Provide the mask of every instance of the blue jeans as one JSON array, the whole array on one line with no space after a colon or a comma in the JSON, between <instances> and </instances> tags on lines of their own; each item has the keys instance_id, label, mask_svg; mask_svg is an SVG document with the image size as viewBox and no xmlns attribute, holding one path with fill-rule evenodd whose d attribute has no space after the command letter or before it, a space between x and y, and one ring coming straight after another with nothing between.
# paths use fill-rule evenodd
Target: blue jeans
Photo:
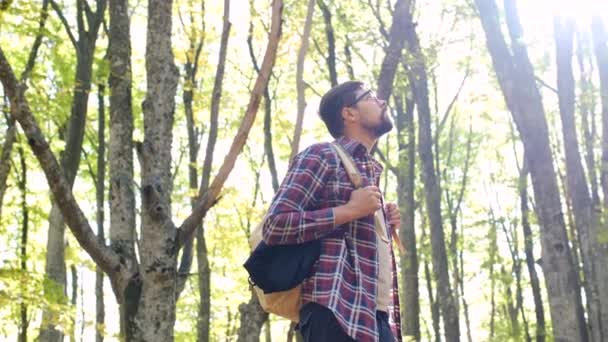
<instances>
[{"instance_id":1,"label":"blue jeans","mask_svg":"<svg viewBox=\"0 0 608 342\"><path fill-rule=\"evenodd\" d=\"M298 327L303 337L305 342L351 342L356 341L347 335L337 321L332 311L325 307L319 304L311 302L302 307L300 311L300 320ZM387 313L382 311L377 311L376 316L380 342L394 342L395 340L389 325L389 318Z\"/></svg>"}]
</instances>

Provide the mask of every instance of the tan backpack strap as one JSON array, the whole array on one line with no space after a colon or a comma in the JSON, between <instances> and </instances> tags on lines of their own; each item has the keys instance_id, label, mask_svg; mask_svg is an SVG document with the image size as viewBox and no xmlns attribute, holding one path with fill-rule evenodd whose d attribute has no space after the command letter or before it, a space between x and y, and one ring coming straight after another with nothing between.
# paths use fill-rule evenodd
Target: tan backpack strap
<instances>
[{"instance_id":1,"label":"tan backpack strap","mask_svg":"<svg viewBox=\"0 0 608 342\"><path fill-rule=\"evenodd\" d=\"M362 184L361 176L354 163L350 155L344 150L342 146L337 143L333 142L330 144L333 146L344 166L348 175L348 176L355 188L360 188ZM385 241L389 240L386 237L385 225L380 222L378 215L374 215L375 217L375 224L380 233L380 235ZM405 249L395 229L393 229L391 234L397 245L400 251L400 252L404 253Z\"/></svg>"},{"instance_id":2,"label":"tan backpack strap","mask_svg":"<svg viewBox=\"0 0 608 342\"><path fill-rule=\"evenodd\" d=\"M361 176L356 167L353 160L350 156L338 143L332 142L333 147L338 154L345 168L349 178L352 183L356 189L361 187L362 183Z\"/></svg>"}]
</instances>

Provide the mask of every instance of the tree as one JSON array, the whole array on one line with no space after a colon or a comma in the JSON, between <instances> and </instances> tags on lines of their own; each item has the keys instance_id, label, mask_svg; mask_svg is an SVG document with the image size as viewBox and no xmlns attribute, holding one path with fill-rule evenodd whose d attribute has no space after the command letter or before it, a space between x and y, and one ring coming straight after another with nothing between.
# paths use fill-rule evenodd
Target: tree
<instances>
[{"instance_id":1,"label":"tree","mask_svg":"<svg viewBox=\"0 0 608 342\"><path fill-rule=\"evenodd\" d=\"M580 243L582 258L585 291L587 296L589 328L592 341L602 341L603 328L600 313L608 308L601 307L601 303L598 297L597 282L594 270L598 265L593 256L593 250L597 250L597 242L597 223L593 218L593 205L581 159L578 139L576 131L575 110L575 84L572 64L574 36L574 22L565 18L556 16L554 20L557 66L557 76L558 94L563 136L563 142L566 159L566 184L573 209L574 223Z\"/></svg>"},{"instance_id":2,"label":"tree","mask_svg":"<svg viewBox=\"0 0 608 342\"><path fill-rule=\"evenodd\" d=\"M61 166L69 186L73 185L80 162L81 151L85 128L89 94L91 87L92 69L98 32L104 17L106 0L97 0L94 13L86 0L78 0L76 12L78 39L73 33L60 7L55 1L51 0L51 5L59 17L76 52L76 68L70 119L67 124L65 144L66 147L61 156ZM49 229L47 245L47 254L45 270L48 282L44 289L48 292L58 291L66 294L65 239L65 223L57 203L53 203L49 217ZM53 312L45 309L42 319L40 337L41 341L61 341L63 333L56 329L52 323Z\"/></svg>"},{"instance_id":3,"label":"tree","mask_svg":"<svg viewBox=\"0 0 608 342\"><path fill-rule=\"evenodd\" d=\"M528 56L522 37L522 31L514 1L510 0L505 1L505 10L511 41L511 51L507 45L501 31L498 11L494 0L476 0L475 2L486 37L486 41L499 84L521 137L530 169L541 229L542 259L542 266L548 293L552 321L560 323L554 325L554 335L556 340L573 341L584 341L588 339L579 287L579 280L574 267L562 212L558 185L549 143L548 129L541 97L535 82L534 71Z\"/></svg>"},{"instance_id":4,"label":"tree","mask_svg":"<svg viewBox=\"0 0 608 342\"><path fill-rule=\"evenodd\" d=\"M172 341L175 316L177 253L211 206L217 199L222 186L233 167L235 160L242 148L255 117L262 91L266 84L275 59L280 32L282 1L276 0L273 4L272 26L266 53L244 119L220 171L206 192L200 191L196 208L178 229L170 218L170 172L167 161L171 160L170 145L175 93L177 84L177 71L173 63L171 48L171 2L153 0L149 2L146 64L148 87L147 95L143 105L144 112L145 138L138 146L138 152L142 166L142 227L140 249L140 264L134 264L123 251L117 251L100 244L70 190L70 186L30 110L23 88L16 79L4 52L0 48L0 79L9 97L13 115L23 128L29 144L43 169L55 200L73 233L80 244L109 277L124 316L126 339L138 341Z\"/></svg>"},{"instance_id":5,"label":"tree","mask_svg":"<svg viewBox=\"0 0 608 342\"><path fill-rule=\"evenodd\" d=\"M429 218L431 237L433 266L438 288L438 300L444 324L444 333L446 341L459 341L460 335L458 304L451 285L448 268L448 264L443 227L441 205L441 192L435 167L432 148L433 144L433 136L431 130L431 113L429 104L428 85L428 80L424 57L421 51L419 39L415 30L412 13L413 8L410 1L406 1L405 29L406 41L406 49L409 53L408 60L408 78L416 104L418 115L418 151L421 164L423 181L425 194L426 212Z\"/></svg>"},{"instance_id":6,"label":"tree","mask_svg":"<svg viewBox=\"0 0 608 342\"><path fill-rule=\"evenodd\" d=\"M594 16L592 20L592 26L593 44L596 58L600 81L601 114L602 122L602 143L601 172L600 177L603 195L604 195L602 222L603 229L598 232L597 236L592 236L592 242L597 241L595 252L593 258L597 261L596 266L596 275L598 290L598 297L600 301L601 318L602 326L602 338L608 337L608 309L604 309L608 306L608 264L606 261L608 258L608 246L606 228L606 213L608 206L608 174L607 170L608 160L608 34L604 25L598 16Z\"/></svg>"}]
</instances>

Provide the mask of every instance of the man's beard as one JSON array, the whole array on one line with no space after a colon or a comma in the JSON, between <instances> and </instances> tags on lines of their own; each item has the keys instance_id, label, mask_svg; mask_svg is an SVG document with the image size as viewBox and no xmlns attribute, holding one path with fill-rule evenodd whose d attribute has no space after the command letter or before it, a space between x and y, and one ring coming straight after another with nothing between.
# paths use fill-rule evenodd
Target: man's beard
<instances>
[{"instance_id":1,"label":"man's beard","mask_svg":"<svg viewBox=\"0 0 608 342\"><path fill-rule=\"evenodd\" d=\"M389 119L385 110L382 114L382 119L381 123L377 126L373 128L373 132L377 139L386 133L388 133L393 128L393 124L391 120Z\"/></svg>"}]
</instances>

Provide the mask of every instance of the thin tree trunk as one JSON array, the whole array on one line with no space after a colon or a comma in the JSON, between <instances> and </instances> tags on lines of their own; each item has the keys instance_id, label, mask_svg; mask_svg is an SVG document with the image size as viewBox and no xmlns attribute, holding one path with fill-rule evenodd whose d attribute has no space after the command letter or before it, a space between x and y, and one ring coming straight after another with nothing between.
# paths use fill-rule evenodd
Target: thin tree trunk
<instances>
[{"instance_id":1,"label":"thin tree trunk","mask_svg":"<svg viewBox=\"0 0 608 342\"><path fill-rule=\"evenodd\" d=\"M380 72L378 79L377 90L378 97L382 99L388 100L392 92L394 80L397 68L402 57L404 47L408 38L408 30L413 28L408 26L408 20L411 19L411 5L410 0L398 0L396 4L389 36L388 35L389 44L386 49L386 53L383 59Z\"/></svg>"},{"instance_id":2,"label":"thin tree trunk","mask_svg":"<svg viewBox=\"0 0 608 342\"><path fill-rule=\"evenodd\" d=\"M325 57L328 69L329 75L329 80L332 87L336 86L338 84L338 80L336 66L335 38L333 26L331 21L332 17L331 11L329 7L325 2L325 0L317 0L317 3L322 13L325 25L325 32L328 46L327 53L327 57Z\"/></svg>"},{"instance_id":3,"label":"thin tree trunk","mask_svg":"<svg viewBox=\"0 0 608 342\"><path fill-rule=\"evenodd\" d=\"M346 61L345 63L349 78L349 79L354 80L355 78L355 74L353 66L352 55L351 49L352 47L352 43L349 38L347 34L345 37L346 42L345 43L344 49L344 53Z\"/></svg>"},{"instance_id":4,"label":"thin tree trunk","mask_svg":"<svg viewBox=\"0 0 608 342\"><path fill-rule=\"evenodd\" d=\"M464 241L458 241L464 239L464 235L459 236L458 225L458 218L461 213L461 208L467 186L472 156L472 140L473 138L472 125L470 125L466 145L466 154L463 166L460 168L463 172L462 178L460 182L460 187L454 197L451 195L449 190L445 190L446 198L446 202L448 206L449 220L451 231L449 245L449 256L451 259L456 298L457 303L456 306L459 312L459 303L461 299L465 303L463 283L464 268L460 266L459 257L463 252L463 248L458 246L464 246ZM449 136L448 156L446 165L452 165L451 157L452 157L455 140L454 135L454 119L452 119ZM443 172L446 184L450 181L444 171ZM470 340L469 324L467 323L467 335ZM465 313L465 319L468 323L468 309Z\"/></svg>"},{"instance_id":5,"label":"thin tree trunk","mask_svg":"<svg viewBox=\"0 0 608 342\"><path fill-rule=\"evenodd\" d=\"M459 281L460 295L462 299L463 303L463 311L465 319L465 323L467 331L467 338L468 342L473 342L471 334L471 326L470 321L469 306L466 299L464 295L464 277L460 277ZM464 248L461 248L459 254L460 269L464 271L464 261L463 252ZM464 236L464 225L461 225L461 236Z\"/></svg>"},{"instance_id":6,"label":"thin tree trunk","mask_svg":"<svg viewBox=\"0 0 608 342\"><path fill-rule=\"evenodd\" d=\"M218 131L218 122L222 92L222 88L231 26L229 19L230 9L230 1L224 0L224 7L223 24L219 55L211 101L210 124L204 162L203 164L201 184L200 188L203 193L208 190L210 181L214 154ZM200 221L200 228L196 231L197 241L197 256L198 272L199 294L199 317L197 323L197 335L198 341L209 341L210 322L211 312L211 272L208 259L208 254L205 236L204 222Z\"/></svg>"},{"instance_id":7,"label":"thin tree trunk","mask_svg":"<svg viewBox=\"0 0 608 342\"><path fill-rule=\"evenodd\" d=\"M279 184L274 153L272 145L272 101L269 89L269 85L267 85L264 90L264 123L263 127L264 137L264 150L268 160L268 165L271 176L271 181L274 192L278 191ZM250 22L249 31L249 35L247 41L250 56L256 73L260 74L260 69L255 54L253 46L253 18ZM252 2L250 6L254 6Z\"/></svg>"},{"instance_id":8,"label":"thin tree trunk","mask_svg":"<svg viewBox=\"0 0 608 342\"><path fill-rule=\"evenodd\" d=\"M97 209L96 213L97 229L97 234L99 245L105 245L104 219L105 215L104 211L106 159L105 146L105 103L104 99L105 93L105 87L104 83L98 83L98 134L96 192L96 205ZM104 277L103 272L99 266L96 266L95 296L96 298L96 322L95 326L96 336L96 342L102 342L104 337L105 315L104 294L103 287Z\"/></svg>"},{"instance_id":9,"label":"thin tree trunk","mask_svg":"<svg viewBox=\"0 0 608 342\"><path fill-rule=\"evenodd\" d=\"M429 307L430 307L434 336L433 340L437 342L441 341L440 319L441 321L439 304L436 299L436 295L434 295L433 282L433 278L427 258L423 253L423 262L427 293L429 300ZM430 242L426 232L426 217L421 207L420 209L421 213L421 225L420 223L421 231L421 249L428 249L432 248L429 244Z\"/></svg>"},{"instance_id":10,"label":"thin tree trunk","mask_svg":"<svg viewBox=\"0 0 608 342\"><path fill-rule=\"evenodd\" d=\"M603 203L603 213L602 232L591 238L598 243L595 251L594 256L596 271L596 277L598 289L598 297L600 301L601 318L602 326L602 338L608 338L608 243L606 238L606 212L608 212L608 33L599 16L595 16L592 20L592 28L594 47L596 57L600 80L602 131L602 140L601 179L602 191L604 196Z\"/></svg>"},{"instance_id":11,"label":"thin tree trunk","mask_svg":"<svg viewBox=\"0 0 608 342\"><path fill-rule=\"evenodd\" d=\"M523 166L520 171L519 180L519 191L522 227L524 238L524 247L526 258L526 263L530 278L535 308L536 324L536 342L544 342L546 334L545 326L544 309L542 299L540 284L536 270L533 250L534 240L529 221L529 217L530 213L528 205L528 194L527 190L528 186L527 180L529 172L528 163L524 155L523 162Z\"/></svg>"},{"instance_id":12,"label":"thin tree trunk","mask_svg":"<svg viewBox=\"0 0 608 342\"><path fill-rule=\"evenodd\" d=\"M291 161L299 151L299 146L302 129L304 113L306 105L305 93L304 70L304 66L309 44L309 39L312 27L312 20L315 4L315 0L308 0L307 13L304 25L301 44L298 53L296 71L297 110L297 116L294 131L294 137L292 142L290 160Z\"/></svg>"},{"instance_id":13,"label":"thin tree trunk","mask_svg":"<svg viewBox=\"0 0 608 342\"><path fill-rule=\"evenodd\" d=\"M557 79L560 113L562 123L563 141L566 160L566 184L574 218L574 226L578 236L582 259L585 292L587 297L590 340L595 341L603 341L603 323L601 319L601 312L608 309L600 306L597 288L597 282L595 278L593 251L593 236L597 235L597 226L592 217L593 205L589 191L588 185L579 150L579 144L576 131L575 108L575 84L572 65L574 34L574 22L559 16L554 18L554 33L556 45L557 71Z\"/></svg>"},{"instance_id":14,"label":"thin tree trunk","mask_svg":"<svg viewBox=\"0 0 608 342\"><path fill-rule=\"evenodd\" d=\"M195 126L193 105L194 91L197 87L197 73L199 65L199 58L204 44L205 32L205 2L201 1L201 32L196 34L197 30L193 29L190 38L190 48L185 66L185 85L183 91L183 99L188 132L189 166L189 189L196 190L199 186L198 181L197 162L200 146L200 140L203 133ZM196 228L196 233L185 242L179 269L178 296L182 291L189 275L192 261L193 238L197 238L197 260L199 273L203 279L210 279L210 274L206 246L202 229L202 221ZM199 290L202 302L199 306L199 314L197 318L197 341L209 341L210 294L209 281L199 285ZM196 203L196 198L191 197L191 206L194 211Z\"/></svg>"},{"instance_id":15,"label":"thin tree trunk","mask_svg":"<svg viewBox=\"0 0 608 342\"><path fill-rule=\"evenodd\" d=\"M4 140L0 156L0 219L2 216L2 210L3 200L7 187L7 182L8 176L10 172L11 162L10 163L12 149L14 142L16 138L16 125L14 119L9 117L7 121L7 125L8 127L4 135Z\"/></svg>"},{"instance_id":16,"label":"thin tree trunk","mask_svg":"<svg viewBox=\"0 0 608 342\"><path fill-rule=\"evenodd\" d=\"M189 49L186 54L186 62L184 65L185 72L182 99L183 99L185 115L187 124L188 138L189 164L188 168L189 172L189 185L191 190L194 191L198 188L198 176L197 161L200 148L200 142L205 129L200 129L195 126L193 111L194 90L198 88L198 83L197 74L199 67L199 61L201 53L205 40L206 31L205 18L205 1L202 0L200 17L201 21L201 28L196 28L194 24L194 17L192 12L190 13L191 23L190 32L188 37L189 41ZM194 238L198 233L190 237L184 244L178 274L179 274L178 285L178 299L185 286L186 282L189 276L193 258L193 254ZM195 198L191 196L191 206L193 210L196 203ZM202 229L200 223L196 230ZM184 32L188 29L184 26Z\"/></svg>"},{"instance_id":17,"label":"thin tree trunk","mask_svg":"<svg viewBox=\"0 0 608 342\"><path fill-rule=\"evenodd\" d=\"M512 229L512 225L507 226L503 219L498 222L501 227L508 245L512 263L512 267L510 273L507 272L504 264L501 268L501 273L504 285L506 289L507 311L511 324L510 335L513 339L520 340L521 338L520 325L518 317L523 300L521 285L521 261L518 254L519 248L518 240L516 232ZM511 288L512 280L505 280L511 278L513 274L515 277L515 299L513 299L513 292ZM525 332L528 342L530 339L527 331L527 325L524 311L522 309L522 319L526 328L526 332Z\"/></svg>"},{"instance_id":18,"label":"thin tree trunk","mask_svg":"<svg viewBox=\"0 0 608 342\"><path fill-rule=\"evenodd\" d=\"M70 331L70 342L76 342L76 318L78 314L77 306L78 288L78 278L76 265L72 264L70 268L71 274L71 304L74 309L74 316L71 318L72 322L72 328Z\"/></svg>"},{"instance_id":19,"label":"thin tree trunk","mask_svg":"<svg viewBox=\"0 0 608 342\"><path fill-rule=\"evenodd\" d=\"M420 341L420 314L418 272L418 257L415 228L415 213L416 207L414 195L415 189L415 150L414 101L408 100L404 110L403 98L408 99L407 94L395 94L394 96L397 113L396 123L398 138L399 163L397 169L398 204L402 213L401 218L401 241L405 241L405 252L400 255L401 272L403 285L402 296L402 320L403 332L405 336L413 337L416 341Z\"/></svg>"},{"instance_id":20,"label":"thin tree trunk","mask_svg":"<svg viewBox=\"0 0 608 342\"><path fill-rule=\"evenodd\" d=\"M97 0L96 13L86 13L84 0L79 0L77 3L78 41L74 40L69 28L66 24L66 29L72 40L76 53L76 70L71 109L71 113L66 134L65 149L62 154L61 166L70 187L73 185L79 164L86 121L88 98L91 86L92 68L94 53L98 32L105 10L106 0ZM66 295L65 242L65 227L64 220L57 203L53 202L50 213L45 272L48 286L52 288L56 287ZM51 323L54 313L45 307L43 313L40 336L41 342L58 342L63 338L63 334ZM60 17L64 15L53 1L53 6ZM88 32L84 25L85 16L87 18ZM45 296L50 288L45 286Z\"/></svg>"},{"instance_id":21,"label":"thin tree trunk","mask_svg":"<svg viewBox=\"0 0 608 342\"><path fill-rule=\"evenodd\" d=\"M490 226L490 230L488 234L490 240L490 244L488 252L490 257L489 264L490 290L490 327L489 336L488 340L493 341L495 334L496 308L495 294L496 290L495 269L494 269L496 261L497 246L496 235L496 229L494 220L493 218Z\"/></svg>"},{"instance_id":22,"label":"thin tree trunk","mask_svg":"<svg viewBox=\"0 0 608 342\"><path fill-rule=\"evenodd\" d=\"M498 11L494 0L475 0L486 36L488 48L493 62L497 77L508 107L511 112L523 142L530 168L541 228L542 262L551 310L552 322L561 322L553 327L555 340L572 341L584 341L588 339L580 292L579 280L574 267L568 241L561 207L559 191L551 153L547 125L541 97L536 82L532 66L528 57L526 48L523 44L521 28L514 2L510 0L505 0L505 9L514 55L512 56L501 32Z\"/></svg>"},{"instance_id":23,"label":"thin tree trunk","mask_svg":"<svg viewBox=\"0 0 608 342\"><path fill-rule=\"evenodd\" d=\"M423 184L424 184L426 208L430 223L433 266L433 272L437 282L439 296L438 300L444 324L444 331L446 342L460 341L459 315L450 280L442 219L441 200L441 190L437 179L432 148L433 144L433 136L431 130L431 116L429 104L427 75L425 63L413 21L411 4L409 0L406 3L406 47L412 58L411 67L408 77L413 91L418 113L419 126L418 137L418 150L421 163Z\"/></svg>"},{"instance_id":24,"label":"thin tree trunk","mask_svg":"<svg viewBox=\"0 0 608 342\"><path fill-rule=\"evenodd\" d=\"M577 60L579 68L580 79L579 81L580 85L579 108L581 115L581 120L583 135L586 167L589 179L591 194L593 205L597 209L600 203L595 150L595 144L597 137L595 130L595 108L596 106L594 93L594 87L591 78L591 74L593 70L593 63L587 51L589 42L587 38L582 36L582 33L577 32ZM589 69L585 68L588 58L589 62Z\"/></svg>"},{"instance_id":25,"label":"thin tree trunk","mask_svg":"<svg viewBox=\"0 0 608 342\"><path fill-rule=\"evenodd\" d=\"M402 272L404 281L405 290L404 294L408 297L404 302L408 317L401 320L393 317L397 322L397 335L403 334L401 324L405 323L408 329L407 336L414 336L416 340L420 338L418 292L417 272L418 268L414 222L414 172L415 162L413 114L414 102L410 101L407 105L406 112L403 112L403 104L401 104L401 110L399 122L400 142L399 150L405 150L409 141L409 154L400 154L399 166L408 170L398 173L398 187L403 196L399 196L398 200L400 207L405 209L402 221L404 227L402 235L408 246L400 261L404 267ZM407 1L400 0L396 3L389 37L388 35L389 45L383 59L377 85L378 97L388 101L392 93L395 76L403 51L406 39L405 28L409 7ZM401 313L399 297L399 292L395 292L397 312Z\"/></svg>"},{"instance_id":26,"label":"thin tree trunk","mask_svg":"<svg viewBox=\"0 0 608 342\"><path fill-rule=\"evenodd\" d=\"M20 259L21 276L22 282L26 277L28 272L27 269L27 248L29 228L29 207L27 201L27 167L24 152L22 146L19 145L18 150L20 159L21 173L18 184L19 189L21 193L21 211L22 215L21 230L20 253L19 257ZM21 294L22 301L20 304L20 321L18 339L19 342L27 342L28 338L28 330L29 326L28 313L28 308L24 298L29 296L25 293ZM21 285L22 291L27 291L26 283Z\"/></svg>"}]
</instances>

